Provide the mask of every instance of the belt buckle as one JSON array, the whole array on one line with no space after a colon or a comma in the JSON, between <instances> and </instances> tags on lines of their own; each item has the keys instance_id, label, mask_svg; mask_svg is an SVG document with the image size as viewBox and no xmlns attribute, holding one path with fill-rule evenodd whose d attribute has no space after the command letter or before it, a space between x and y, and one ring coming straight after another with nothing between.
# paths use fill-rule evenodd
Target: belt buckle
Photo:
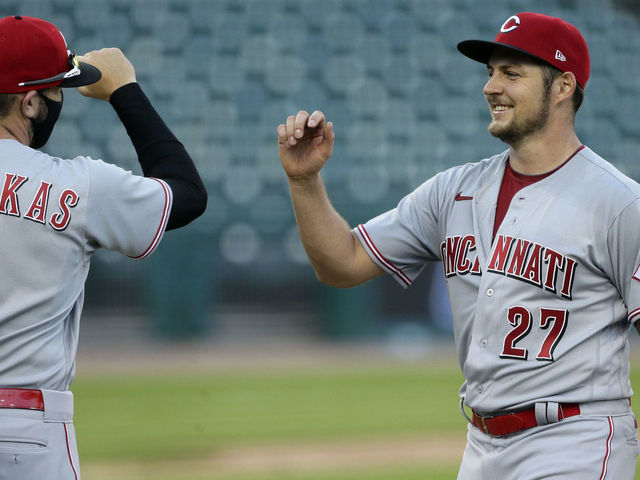
<instances>
[{"instance_id":1,"label":"belt buckle","mask_svg":"<svg viewBox=\"0 0 640 480\"><path fill-rule=\"evenodd\" d=\"M490 420L494 418L494 416L480 416L480 420L482 425L482 429L485 434L490 435L489 429L486 423L486 420Z\"/></svg>"}]
</instances>

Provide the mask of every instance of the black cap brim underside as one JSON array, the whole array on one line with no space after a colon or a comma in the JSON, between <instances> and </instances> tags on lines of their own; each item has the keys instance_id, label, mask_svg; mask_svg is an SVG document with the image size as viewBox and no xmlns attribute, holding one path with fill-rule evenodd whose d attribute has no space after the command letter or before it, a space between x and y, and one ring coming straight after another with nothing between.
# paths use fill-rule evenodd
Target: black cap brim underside
<instances>
[{"instance_id":1,"label":"black cap brim underside","mask_svg":"<svg viewBox=\"0 0 640 480\"><path fill-rule=\"evenodd\" d=\"M79 66L81 74L63 80L59 85L59 87L69 88L74 87L78 87L92 84L100 80L102 76L102 74L100 70L94 66L83 62L79 62Z\"/></svg>"},{"instance_id":2,"label":"black cap brim underside","mask_svg":"<svg viewBox=\"0 0 640 480\"><path fill-rule=\"evenodd\" d=\"M487 64L494 49L499 46L522 53L548 65L547 61L528 52L519 48L506 44L495 42L480 40L467 40L458 43L457 48L462 54L474 60L484 64Z\"/></svg>"}]
</instances>

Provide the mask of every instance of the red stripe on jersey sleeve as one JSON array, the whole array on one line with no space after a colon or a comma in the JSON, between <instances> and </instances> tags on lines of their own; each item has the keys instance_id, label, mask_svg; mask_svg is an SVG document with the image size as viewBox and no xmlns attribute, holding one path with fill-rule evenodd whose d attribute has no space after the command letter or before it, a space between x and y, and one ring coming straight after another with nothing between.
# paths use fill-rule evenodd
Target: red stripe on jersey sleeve
<instances>
[{"instance_id":1,"label":"red stripe on jersey sleeve","mask_svg":"<svg viewBox=\"0 0 640 480\"><path fill-rule=\"evenodd\" d=\"M628 318L629 323L633 324L636 321L640 319L640 308L638 308L629 313L627 318Z\"/></svg>"},{"instance_id":2,"label":"red stripe on jersey sleeve","mask_svg":"<svg viewBox=\"0 0 640 480\"><path fill-rule=\"evenodd\" d=\"M365 242L368 249L381 264L391 273L397 276L408 286L412 285L412 280L399 268L394 265L382 255L373 242L370 237L363 224L357 226L357 228Z\"/></svg>"},{"instance_id":3,"label":"red stripe on jersey sleeve","mask_svg":"<svg viewBox=\"0 0 640 480\"><path fill-rule=\"evenodd\" d=\"M165 231L171 209L172 197L172 193L170 187L164 181L150 177L149 178L158 182L162 187L165 194L165 202L160 223L152 240L149 246L141 255L130 258L137 259L142 259L150 255L157 247Z\"/></svg>"}]
</instances>

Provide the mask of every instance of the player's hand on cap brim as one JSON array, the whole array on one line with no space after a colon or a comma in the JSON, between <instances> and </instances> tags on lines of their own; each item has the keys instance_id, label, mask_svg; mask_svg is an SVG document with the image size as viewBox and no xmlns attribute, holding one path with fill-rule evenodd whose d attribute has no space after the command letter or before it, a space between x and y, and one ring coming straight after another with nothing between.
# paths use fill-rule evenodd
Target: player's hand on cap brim
<instances>
[{"instance_id":1,"label":"player's hand on cap brim","mask_svg":"<svg viewBox=\"0 0 640 480\"><path fill-rule=\"evenodd\" d=\"M95 50L78 57L78 60L92 65L99 69L102 73L102 78L97 82L93 84L76 88L84 96L108 101L113 93L119 88L123 86L136 81L135 71L133 66L123 53L119 48L104 48L100 50Z\"/></svg>"}]
</instances>

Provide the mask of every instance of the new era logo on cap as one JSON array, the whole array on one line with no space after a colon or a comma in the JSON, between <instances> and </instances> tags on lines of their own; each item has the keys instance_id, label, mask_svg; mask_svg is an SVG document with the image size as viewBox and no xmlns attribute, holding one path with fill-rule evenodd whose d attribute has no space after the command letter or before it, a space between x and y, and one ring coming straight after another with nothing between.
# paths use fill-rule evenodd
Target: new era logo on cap
<instances>
[{"instance_id":1,"label":"new era logo on cap","mask_svg":"<svg viewBox=\"0 0 640 480\"><path fill-rule=\"evenodd\" d=\"M575 75L577 83L584 89L590 74L590 61L588 49L584 39L576 27L561 19L541 14L528 12L522 12L511 16L502 24L494 41L474 40L466 40L458 44L458 50L465 55L475 60L486 64L496 46L503 46L529 55L550 64L563 72L571 72Z\"/></svg>"}]
</instances>

